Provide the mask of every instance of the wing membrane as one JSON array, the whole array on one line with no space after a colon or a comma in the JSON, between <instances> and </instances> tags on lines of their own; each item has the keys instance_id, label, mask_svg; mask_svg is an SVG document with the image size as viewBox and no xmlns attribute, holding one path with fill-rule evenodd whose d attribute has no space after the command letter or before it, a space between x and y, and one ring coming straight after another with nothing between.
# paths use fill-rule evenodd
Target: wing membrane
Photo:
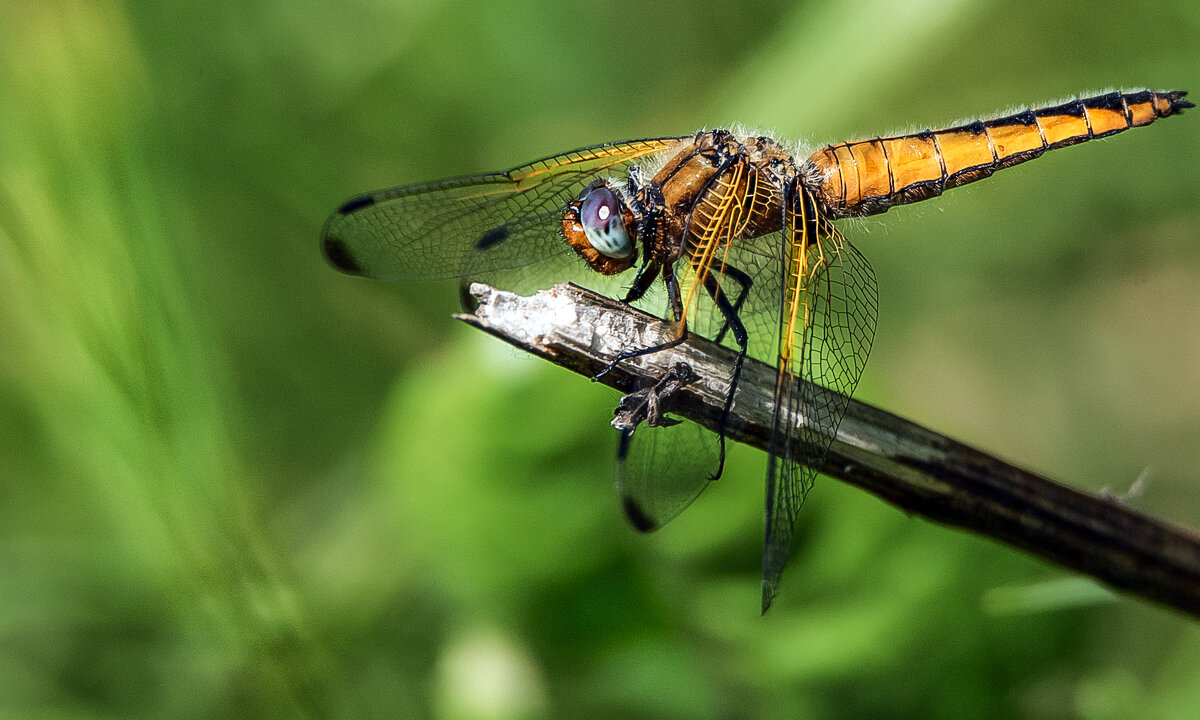
<instances>
[{"instance_id":1,"label":"wing membrane","mask_svg":"<svg viewBox=\"0 0 1200 720\"><path fill-rule=\"evenodd\" d=\"M656 530L678 515L692 503L710 483L719 464L717 436L689 420L669 427L639 427L636 433L622 432L616 463L616 486L623 510L632 525L643 533Z\"/></svg>"},{"instance_id":2,"label":"wing membrane","mask_svg":"<svg viewBox=\"0 0 1200 720\"><path fill-rule=\"evenodd\" d=\"M327 257L343 271L383 279L430 279L485 276L494 272L516 268L570 252L558 237L562 209L587 183L606 172L618 175L632 161L666 151L686 137L636 140L595 146L545 158L507 171L379 191L353 198L328 219L323 230L323 243Z\"/></svg>"},{"instance_id":3,"label":"wing membrane","mask_svg":"<svg viewBox=\"0 0 1200 720\"><path fill-rule=\"evenodd\" d=\"M788 262L784 262L781 305L779 375L767 478L763 574L763 612L770 606L792 546L798 512L822 465L863 370L874 337L878 304L876 280L868 262L832 225L822 221L810 199L798 190L785 219L784 240Z\"/></svg>"}]
</instances>

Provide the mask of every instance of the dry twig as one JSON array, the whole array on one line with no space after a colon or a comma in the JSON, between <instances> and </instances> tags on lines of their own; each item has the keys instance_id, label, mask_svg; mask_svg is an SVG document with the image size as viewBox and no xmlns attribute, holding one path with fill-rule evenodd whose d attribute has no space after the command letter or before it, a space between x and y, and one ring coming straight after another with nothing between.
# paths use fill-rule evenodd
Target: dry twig
<instances>
[{"instance_id":1,"label":"dry twig","mask_svg":"<svg viewBox=\"0 0 1200 720\"><path fill-rule=\"evenodd\" d=\"M861 488L910 513L990 537L1096 579L1116 589L1200 617L1200 535L1139 513L1111 497L1089 495L1035 474L867 404L851 401L821 472ZM566 283L528 298L474 284L470 290L481 303L474 314L457 317L522 349L591 378L622 348L649 346L671 338L671 326L639 310ZM672 398L672 413L712 428L718 423L727 386L711 378L726 378L735 353L695 335L676 348L624 361L601 381L625 393L662 378L682 361L698 375ZM775 370L764 364L748 360L741 377L731 439L766 450L770 432Z\"/></svg>"}]
</instances>

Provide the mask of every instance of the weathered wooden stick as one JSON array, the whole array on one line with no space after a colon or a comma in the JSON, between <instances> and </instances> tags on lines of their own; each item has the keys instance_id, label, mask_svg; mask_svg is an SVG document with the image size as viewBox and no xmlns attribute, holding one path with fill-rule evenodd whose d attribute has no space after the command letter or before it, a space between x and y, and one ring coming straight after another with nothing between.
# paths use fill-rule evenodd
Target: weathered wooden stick
<instances>
[{"instance_id":1,"label":"weathered wooden stick","mask_svg":"<svg viewBox=\"0 0 1200 720\"><path fill-rule=\"evenodd\" d=\"M1094 578L1114 588L1200 617L1200 535L1137 512L1114 498L1083 493L1013 465L872 406L852 400L820 472L860 487L915 515L984 535ZM659 318L568 283L526 298L476 283L470 290L480 303L475 313L456 317L529 352L588 377L596 376L621 349L659 344L673 338L674 327ZM714 428L719 422L735 352L694 335L678 347L626 360L600 380L626 394L663 377L680 362L685 363L699 376L671 397L671 413ZM775 369L748 359L742 373L728 438L766 450L772 421Z\"/></svg>"}]
</instances>

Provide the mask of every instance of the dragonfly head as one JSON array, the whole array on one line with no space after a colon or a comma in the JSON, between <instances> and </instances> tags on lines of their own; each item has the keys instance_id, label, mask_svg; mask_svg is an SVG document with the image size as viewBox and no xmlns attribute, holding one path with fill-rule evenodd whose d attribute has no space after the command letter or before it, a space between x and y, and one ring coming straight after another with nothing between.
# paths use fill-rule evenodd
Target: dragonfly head
<instances>
[{"instance_id":1,"label":"dragonfly head","mask_svg":"<svg viewBox=\"0 0 1200 720\"><path fill-rule=\"evenodd\" d=\"M636 227L633 214L623 197L606 180L598 180L588 185L566 208L562 222L562 230L565 240L588 264L593 270L605 275L615 275L632 267L637 260Z\"/></svg>"}]
</instances>

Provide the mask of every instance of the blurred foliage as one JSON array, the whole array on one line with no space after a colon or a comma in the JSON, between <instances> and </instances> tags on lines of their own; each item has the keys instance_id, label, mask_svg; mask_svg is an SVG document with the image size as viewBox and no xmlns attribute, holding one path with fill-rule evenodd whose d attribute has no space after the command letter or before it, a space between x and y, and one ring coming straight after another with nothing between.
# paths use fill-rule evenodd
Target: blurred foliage
<instances>
[{"instance_id":1,"label":"blurred foliage","mask_svg":"<svg viewBox=\"0 0 1200 720\"><path fill-rule=\"evenodd\" d=\"M432 284L392 287L341 277L322 262L315 240L325 215L347 196L368 189L502 167L580 145L740 122L808 143L928 126L1108 87L1200 90L1200 9L1192 2L1142 4L937 2L895 5L877 0L701 6L688 2L256 2L16 1L0 5L0 716L11 717L433 717L438 718L1191 717L1200 705L1200 633L1188 619L1104 592L1001 546L914 520L857 491L824 479L810 498L783 591L768 617L757 617L763 456L737 448L728 475L671 526L647 538L626 528L610 490L612 394L455 325L455 287ZM1191 114L1045 158L939 200L846 228L881 279L880 333L859 396L1087 489L1123 491L1150 465L1149 489L1131 503L1179 523L1200 526L1200 204L1200 117Z\"/></svg>"}]
</instances>

